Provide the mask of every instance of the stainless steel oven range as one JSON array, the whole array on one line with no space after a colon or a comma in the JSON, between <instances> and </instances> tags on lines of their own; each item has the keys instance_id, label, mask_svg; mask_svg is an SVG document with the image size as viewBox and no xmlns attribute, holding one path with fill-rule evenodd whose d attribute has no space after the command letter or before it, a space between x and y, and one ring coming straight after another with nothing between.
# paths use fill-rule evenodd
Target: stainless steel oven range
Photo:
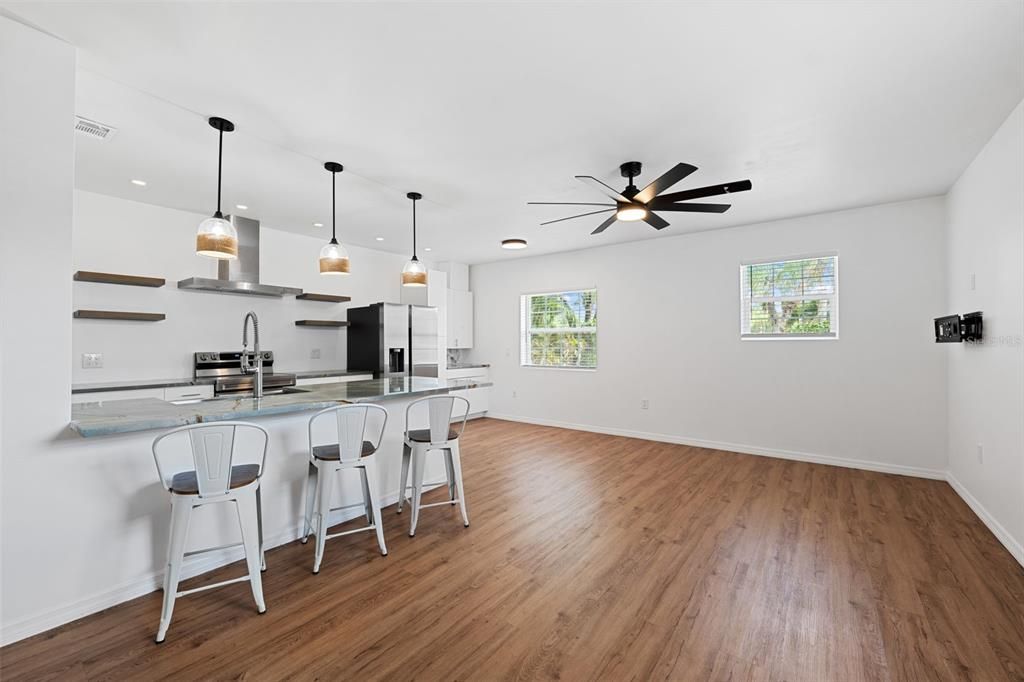
<instances>
[{"instance_id":1,"label":"stainless steel oven range","mask_svg":"<svg viewBox=\"0 0 1024 682\"><path fill-rule=\"evenodd\" d=\"M213 380L214 392L215 396L224 396L254 392L255 374L251 371L243 371L242 351L228 351L224 352L194 352L194 379ZM273 371L274 357L273 351L261 351L262 361L264 395L282 393L296 384L296 375L288 373L278 373Z\"/></svg>"}]
</instances>

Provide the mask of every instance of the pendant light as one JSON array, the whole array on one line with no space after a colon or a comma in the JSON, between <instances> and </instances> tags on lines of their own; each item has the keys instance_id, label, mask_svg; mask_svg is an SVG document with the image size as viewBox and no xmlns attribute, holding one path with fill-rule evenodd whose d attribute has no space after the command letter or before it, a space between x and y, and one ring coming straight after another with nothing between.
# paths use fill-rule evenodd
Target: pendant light
<instances>
[{"instance_id":1,"label":"pendant light","mask_svg":"<svg viewBox=\"0 0 1024 682\"><path fill-rule=\"evenodd\" d=\"M319 267L321 275L349 275L349 256L347 250L336 240L336 174L343 171L343 166L335 162L326 162L323 167L332 174L332 240L321 249L319 257Z\"/></svg>"},{"instance_id":2,"label":"pendant light","mask_svg":"<svg viewBox=\"0 0 1024 682\"><path fill-rule=\"evenodd\" d=\"M423 287L427 286L427 272L425 267L418 259L416 253L416 201L422 199L422 194L415 192L409 192L406 197L412 200L413 212L413 252L411 260L404 267L402 273L402 286L413 287Z\"/></svg>"},{"instance_id":3,"label":"pendant light","mask_svg":"<svg viewBox=\"0 0 1024 682\"><path fill-rule=\"evenodd\" d=\"M225 219L221 211L221 185L223 136L225 132L232 132L235 127L233 123L220 117L212 117L208 119L209 125L219 131L217 196L217 209L213 216L202 221L198 228L196 240L196 254L219 259L236 259L238 255L238 237L236 229L229 221Z\"/></svg>"}]
</instances>

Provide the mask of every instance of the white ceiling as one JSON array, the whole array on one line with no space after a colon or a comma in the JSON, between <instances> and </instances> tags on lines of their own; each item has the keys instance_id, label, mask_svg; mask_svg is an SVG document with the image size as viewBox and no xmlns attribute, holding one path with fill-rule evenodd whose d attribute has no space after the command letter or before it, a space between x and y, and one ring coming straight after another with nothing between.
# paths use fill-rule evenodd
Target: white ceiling
<instances>
[{"instance_id":1,"label":"white ceiling","mask_svg":"<svg viewBox=\"0 0 1024 682\"><path fill-rule=\"evenodd\" d=\"M2 3L9 12L79 47L78 113L121 129L108 143L79 137L76 176L81 189L202 213L214 211L217 136L203 118L218 114L236 122L237 132L225 137L225 211L242 202L265 226L318 235L330 234L329 176L321 162L335 159L347 167L339 179L339 237L348 243L403 252L410 248L409 190L426 195L419 207L420 245L433 248L428 258L473 263L730 226L945 192L1024 94L1024 4L1018 0L855 2L499 3ZM659 233L641 223L618 223L600 236L589 236L599 220L591 217L540 228L540 221L573 214L558 208L525 206L527 201L604 201L572 176L590 173L619 188L618 163L635 159L645 163L640 187L680 160L701 168L673 189L751 178L754 190L732 196L733 208L723 215L665 214L673 225ZM525 237L531 248L514 254L497 247L505 237ZM129 183L135 177L149 182L143 189Z\"/></svg>"}]
</instances>

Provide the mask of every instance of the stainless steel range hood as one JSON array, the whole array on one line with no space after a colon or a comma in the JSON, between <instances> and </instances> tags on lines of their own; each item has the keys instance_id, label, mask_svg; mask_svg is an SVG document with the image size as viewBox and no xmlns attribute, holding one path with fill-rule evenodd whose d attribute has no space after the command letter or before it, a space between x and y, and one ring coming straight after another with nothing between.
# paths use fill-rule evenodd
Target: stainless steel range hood
<instances>
[{"instance_id":1,"label":"stainless steel range hood","mask_svg":"<svg viewBox=\"0 0 1024 682\"><path fill-rule=\"evenodd\" d=\"M219 260L218 265L218 277L215 279L194 277L178 281L178 288L186 289L271 297L278 297L301 294L303 289L262 284L259 280L260 227L259 221L239 216L227 216L238 233L238 258L234 260Z\"/></svg>"}]
</instances>

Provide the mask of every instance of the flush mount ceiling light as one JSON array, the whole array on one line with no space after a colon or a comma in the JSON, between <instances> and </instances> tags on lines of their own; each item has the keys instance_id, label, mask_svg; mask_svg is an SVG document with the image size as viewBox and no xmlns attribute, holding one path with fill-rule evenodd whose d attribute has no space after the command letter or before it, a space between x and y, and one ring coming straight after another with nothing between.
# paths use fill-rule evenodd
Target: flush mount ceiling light
<instances>
[{"instance_id":1,"label":"flush mount ceiling light","mask_svg":"<svg viewBox=\"0 0 1024 682\"><path fill-rule=\"evenodd\" d=\"M146 186L147 182L143 180L135 179L131 179L131 183L138 186Z\"/></svg>"},{"instance_id":2,"label":"flush mount ceiling light","mask_svg":"<svg viewBox=\"0 0 1024 682\"><path fill-rule=\"evenodd\" d=\"M343 166L335 162L326 162L323 167L332 174L332 240L321 249L319 257L319 267L321 275L349 275L349 254L343 245L339 244L336 238L336 174L343 171Z\"/></svg>"},{"instance_id":3,"label":"flush mount ceiling light","mask_svg":"<svg viewBox=\"0 0 1024 682\"><path fill-rule=\"evenodd\" d=\"M236 204L236 209L243 210L247 210L249 207L246 205L240 204Z\"/></svg>"},{"instance_id":4,"label":"flush mount ceiling light","mask_svg":"<svg viewBox=\"0 0 1024 682\"><path fill-rule=\"evenodd\" d=\"M527 248L527 242L525 239L515 238L510 239L506 239L501 242L501 248L509 250L517 250Z\"/></svg>"},{"instance_id":5,"label":"flush mount ceiling light","mask_svg":"<svg viewBox=\"0 0 1024 682\"><path fill-rule=\"evenodd\" d=\"M315 222L313 224L314 227L321 228L323 227L323 223Z\"/></svg>"},{"instance_id":6,"label":"flush mount ceiling light","mask_svg":"<svg viewBox=\"0 0 1024 682\"><path fill-rule=\"evenodd\" d=\"M231 223L225 219L221 211L221 187L223 136L225 132L232 132L235 128L233 123L225 119L217 117L211 117L208 121L209 125L219 132L218 156L217 209L212 217L208 218L201 222L198 228L196 240L196 254L219 259L236 259L238 254L238 238L237 231Z\"/></svg>"},{"instance_id":7,"label":"flush mount ceiling light","mask_svg":"<svg viewBox=\"0 0 1024 682\"><path fill-rule=\"evenodd\" d=\"M412 200L413 212L413 252L411 260L404 267L402 273L402 286L413 287L423 287L427 286L427 272L425 267L418 259L416 253L416 201L422 199L422 194L415 192L409 192L406 197Z\"/></svg>"},{"instance_id":8,"label":"flush mount ceiling light","mask_svg":"<svg viewBox=\"0 0 1024 682\"><path fill-rule=\"evenodd\" d=\"M384 241L384 238L379 236L374 239L379 242Z\"/></svg>"}]
</instances>

